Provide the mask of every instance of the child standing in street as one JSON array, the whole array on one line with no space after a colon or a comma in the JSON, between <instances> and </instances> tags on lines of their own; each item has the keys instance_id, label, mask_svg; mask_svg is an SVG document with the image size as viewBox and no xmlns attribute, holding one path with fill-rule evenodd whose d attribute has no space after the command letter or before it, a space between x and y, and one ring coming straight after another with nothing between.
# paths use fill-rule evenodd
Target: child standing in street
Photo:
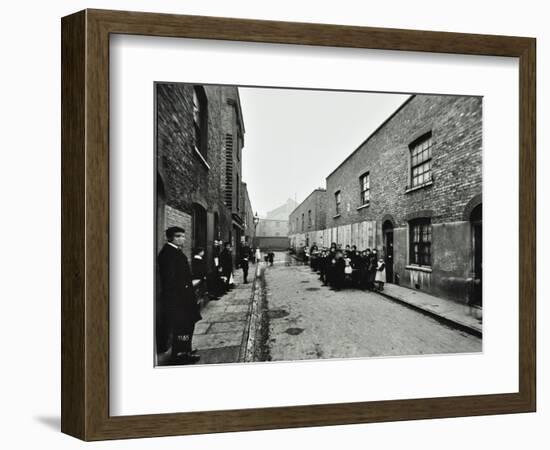
<instances>
[{"instance_id":1,"label":"child standing in street","mask_svg":"<svg viewBox=\"0 0 550 450\"><path fill-rule=\"evenodd\" d=\"M382 291L386 280L386 276L385 265L383 258L379 258L376 269L375 281L376 287L378 291Z\"/></svg>"}]
</instances>

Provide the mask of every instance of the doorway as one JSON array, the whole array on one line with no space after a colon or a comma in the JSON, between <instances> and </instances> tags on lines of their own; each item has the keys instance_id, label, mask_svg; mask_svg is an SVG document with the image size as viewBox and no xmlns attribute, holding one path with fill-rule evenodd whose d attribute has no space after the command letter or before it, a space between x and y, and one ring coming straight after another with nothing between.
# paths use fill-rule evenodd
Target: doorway
<instances>
[{"instance_id":1,"label":"doorway","mask_svg":"<svg viewBox=\"0 0 550 450\"><path fill-rule=\"evenodd\" d=\"M394 229L392 221L386 220L383 225L384 247L384 257L386 269L386 282L390 283L394 283L394 271L393 264L394 256L393 243Z\"/></svg>"},{"instance_id":2,"label":"doorway","mask_svg":"<svg viewBox=\"0 0 550 450\"><path fill-rule=\"evenodd\" d=\"M472 251L473 259L472 263L473 273L473 289L471 303L478 306L482 307L482 205L480 204L474 208L471 214L470 219L472 230Z\"/></svg>"}]
</instances>

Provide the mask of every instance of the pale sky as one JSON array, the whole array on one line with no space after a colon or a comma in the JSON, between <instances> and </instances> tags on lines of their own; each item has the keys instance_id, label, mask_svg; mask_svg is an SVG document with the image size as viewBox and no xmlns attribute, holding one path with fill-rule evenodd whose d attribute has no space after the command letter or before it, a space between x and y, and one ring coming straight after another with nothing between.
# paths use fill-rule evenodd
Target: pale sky
<instances>
[{"instance_id":1,"label":"pale sky","mask_svg":"<svg viewBox=\"0 0 550 450\"><path fill-rule=\"evenodd\" d=\"M300 203L317 187L325 187L326 177L350 154L387 118L407 99L408 95L266 88L239 88L240 98L245 127L244 146L242 153L242 178L247 184L253 210L261 216L285 203L289 197Z\"/></svg>"}]
</instances>

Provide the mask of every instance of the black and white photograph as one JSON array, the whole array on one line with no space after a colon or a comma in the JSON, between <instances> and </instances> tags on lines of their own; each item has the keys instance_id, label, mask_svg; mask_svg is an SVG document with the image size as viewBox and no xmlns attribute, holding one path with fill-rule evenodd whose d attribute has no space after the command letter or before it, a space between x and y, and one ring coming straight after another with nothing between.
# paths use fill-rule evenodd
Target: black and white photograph
<instances>
[{"instance_id":1,"label":"black and white photograph","mask_svg":"<svg viewBox=\"0 0 550 450\"><path fill-rule=\"evenodd\" d=\"M181 82L159 82L155 83L156 231L155 365L160 366L452 354L482 352L482 96L388 93L200 84Z\"/></svg>"}]
</instances>

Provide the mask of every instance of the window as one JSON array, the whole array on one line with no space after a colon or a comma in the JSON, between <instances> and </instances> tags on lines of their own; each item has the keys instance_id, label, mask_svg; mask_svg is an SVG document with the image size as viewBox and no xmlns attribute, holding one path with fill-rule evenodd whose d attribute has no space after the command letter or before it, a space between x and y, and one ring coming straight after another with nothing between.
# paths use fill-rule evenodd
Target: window
<instances>
[{"instance_id":1,"label":"window","mask_svg":"<svg viewBox=\"0 0 550 450\"><path fill-rule=\"evenodd\" d=\"M195 149L206 159L206 116L206 96L203 88L199 86L195 86L193 90L193 115L194 137L194 141Z\"/></svg>"},{"instance_id":2,"label":"window","mask_svg":"<svg viewBox=\"0 0 550 450\"><path fill-rule=\"evenodd\" d=\"M238 174L236 177L236 210L239 211L240 207L240 196L239 198L240 192L239 194L240 182Z\"/></svg>"},{"instance_id":3,"label":"window","mask_svg":"<svg viewBox=\"0 0 550 450\"><path fill-rule=\"evenodd\" d=\"M370 200L370 175L368 172L366 173L360 177L360 183L361 195L360 202L361 200L361 205L365 205L369 204Z\"/></svg>"},{"instance_id":4,"label":"window","mask_svg":"<svg viewBox=\"0 0 550 450\"><path fill-rule=\"evenodd\" d=\"M341 191L337 191L335 194L336 216L341 214Z\"/></svg>"},{"instance_id":5,"label":"window","mask_svg":"<svg viewBox=\"0 0 550 450\"><path fill-rule=\"evenodd\" d=\"M308 213L308 227L311 228L312 226L312 219L311 210L309 210Z\"/></svg>"},{"instance_id":6,"label":"window","mask_svg":"<svg viewBox=\"0 0 550 450\"><path fill-rule=\"evenodd\" d=\"M411 156L411 188L424 185L432 180L431 172L432 158L432 137L430 132L416 141L410 146Z\"/></svg>"},{"instance_id":7,"label":"window","mask_svg":"<svg viewBox=\"0 0 550 450\"><path fill-rule=\"evenodd\" d=\"M413 264L427 266L431 266L431 246L432 236L431 219L417 219L409 222L410 238L410 264Z\"/></svg>"},{"instance_id":8,"label":"window","mask_svg":"<svg viewBox=\"0 0 550 450\"><path fill-rule=\"evenodd\" d=\"M304 213L303 212L301 217L302 219L302 231L304 231Z\"/></svg>"}]
</instances>

